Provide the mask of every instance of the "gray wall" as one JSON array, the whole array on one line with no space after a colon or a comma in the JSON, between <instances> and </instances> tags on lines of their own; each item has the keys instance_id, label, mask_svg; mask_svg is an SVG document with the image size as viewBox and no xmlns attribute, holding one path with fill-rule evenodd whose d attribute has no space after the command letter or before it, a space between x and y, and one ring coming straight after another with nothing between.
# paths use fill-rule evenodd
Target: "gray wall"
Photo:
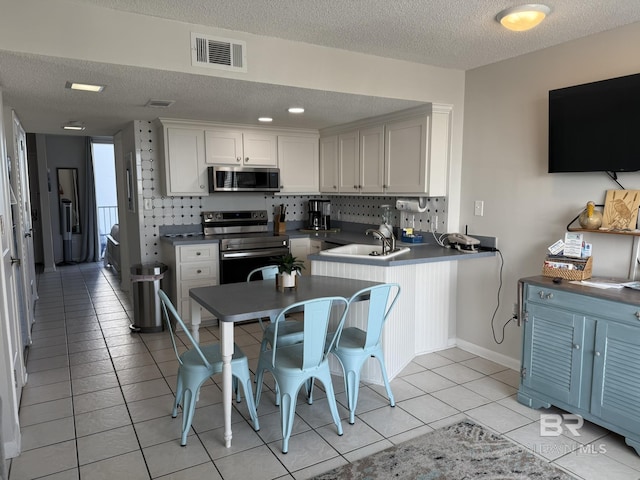
<instances>
[{"instance_id":1,"label":"gray wall","mask_svg":"<svg viewBox=\"0 0 640 480\"><path fill-rule=\"evenodd\" d=\"M640 22L628 26L466 72L466 85L460 223L469 225L469 232L497 236L504 256L503 288L495 321L496 333L500 338L502 325L510 318L516 297L517 279L540 274L547 247L564 236L567 224L592 200L599 204L604 203L606 190L620 188L603 173L547 174L548 112L548 90L640 72L637 48L640 43ZM477 260L461 262L459 271L457 332L460 339L492 353L512 358L519 365L521 350L521 330L514 325L507 326L505 343L497 345L492 338L490 320L496 304L501 262L498 256L493 263ZM630 262L636 260L632 250L633 237L587 233L584 240L593 244L593 275L627 277ZM628 189L640 189L640 173L619 174L619 181ZM484 217L474 216L474 200L484 200Z\"/></svg>"},{"instance_id":2,"label":"gray wall","mask_svg":"<svg viewBox=\"0 0 640 480\"><path fill-rule=\"evenodd\" d=\"M45 151L38 154L45 154L50 177L51 191L47 192L41 192L41 200L50 204L52 232L52 240L55 262L58 263L63 261L63 248L60 224L60 217L59 198L57 186L57 168L78 168L78 175L80 202L80 211L82 219L82 209L86 202L84 198L84 193L86 182L86 164L85 137L77 136L51 135L44 135ZM72 253L75 259L80 253L78 246L79 235L74 235L73 249ZM43 238L43 242L49 241L47 238ZM38 171L38 175L43 174Z\"/></svg>"}]
</instances>

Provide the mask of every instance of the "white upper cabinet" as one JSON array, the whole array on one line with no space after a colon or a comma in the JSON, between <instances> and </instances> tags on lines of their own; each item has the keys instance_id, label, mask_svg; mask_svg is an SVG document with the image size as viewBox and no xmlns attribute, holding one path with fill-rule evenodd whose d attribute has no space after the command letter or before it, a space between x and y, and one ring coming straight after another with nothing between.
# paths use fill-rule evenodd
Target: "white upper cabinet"
<instances>
[{"instance_id":1,"label":"white upper cabinet","mask_svg":"<svg viewBox=\"0 0 640 480\"><path fill-rule=\"evenodd\" d=\"M451 105L428 105L323 130L320 141L320 184L322 193L405 194L437 196L447 196L447 189L451 141ZM339 183L336 190L333 173L337 167Z\"/></svg>"},{"instance_id":2,"label":"white upper cabinet","mask_svg":"<svg viewBox=\"0 0 640 480\"><path fill-rule=\"evenodd\" d=\"M387 191L397 193L412 193L416 192L427 193L426 187L428 126L429 117L425 115L411 119L386 124L385 153L386 164L384 174Z\"/></svg>"},{"instance_id":3,"label":"white upper cabinet","mask_svg":"<svg viewBox=\"0 0 640 480\"><path fill-rule=\"evenodd\" d=\"M320 139L320 192L325 193L338 193L339 175L338 142L338 135L333 135Z\"/></svg>"},{"instance_id":4,"label":"white upper cabinet","mask_svg":"<svg viewBox=\"0 0 640 480\"><path fill-rule=\"evenodd\" d=\"M446 196L448 191L449 170L451 146L451 135L452 105L439 105L433 104L430 148L431 148L429 163L428 182L428 191L431 196Z\"/></svg>"},{"instance_id":5,"label":"white upper cabinet","mask_svg":"<svg viewBox=\"0 0 640 480\"><path fill-rule=\"evenodd\" d=\"M287 193L319 193L319 136L317 131L301 129L264 129L205 122L188 121L176 119L159 118L156 122L160 131L164 157L161 170L164 186L164 193L169 196L209 196L208 175L208 166L221 165L245 167L279 167L281 171L281 191Z\"/></svg>"},{"instance_id":6,"label":"white upper cabinet","mask_svg":"<svg viewBox=\"0 0 640 480\"><path fill-rule=\"evenodd\" d=\"M359 157L359 131L355 130L338 135L339 182L339 192L342 193L360 192Z\"/></svg>"},{"instance_id":7,"label":"white upper cabinet","mask_svg":"<svg viewBox=\"0 0 640 480\"><path fill-rule=\"evenodd\" d=\"M243 166L273 167L277 166L277 135L230 129L221 128L217 129L206 129L204 133L206 145L206 163L211 164L217 164Z\"/></svg>"},{"instance_id":8,"label":"white upper cabinet","mask_svg":"<svg viewBox=\"0 0 640 480\"><path fill-rule=\"evenodd\" d=\"M276 167L278 162L277 151L277 135L273 134L243 133L244 166L255 166Z\"/></svg>"},{"instance_id":9,"label":"white upper cabinet","mask_svg":"<svg viewBox=\"0 0 640 480\"><path fill-rule=\"evenodd\" d=\"M204 131L206 146L206 163L213 164L235 165L242 166L244 153L242 132L233 130L223 129L209 129Z\"/></svg>"},{"instance_id":10,"label":"white upper cabinet","mask_svg":"<svg viewBox=\"0 0 640 480\"><path fill-rule=\"evenodd\" d=\"M384 178L385 168L385 157L384 146L385 142L384 133L384 125L378 125L376 126L360 130L359 141L360 141L359 154L359 189L360 193L385 193L388 188L387 183Z\"/></svg>"},{"instance_id":11,"label":"white upper cabinet","mask_svg":"<svg viewBox=\"0 0 640 480\"><path fill-rule=\"evenodd\" d=\"M201 196L208 195L208 185L205 156L204 131L193 128L168 124L163 124L162 132L164 147L164 181L165 193L170 196Z\"/></svg>"},{"instance_id":12,"label":"white upper cabinet","mask_svg":"<svg viewBox=\"0 0 640 480\"><path fill-rule=\"evenodd\" d=\"M277 140L278 164L280 171L281 189L281 193L317 193L319 189L319 139L318 135L310 136L278 135Z\"/></svg>"}]
</instances>

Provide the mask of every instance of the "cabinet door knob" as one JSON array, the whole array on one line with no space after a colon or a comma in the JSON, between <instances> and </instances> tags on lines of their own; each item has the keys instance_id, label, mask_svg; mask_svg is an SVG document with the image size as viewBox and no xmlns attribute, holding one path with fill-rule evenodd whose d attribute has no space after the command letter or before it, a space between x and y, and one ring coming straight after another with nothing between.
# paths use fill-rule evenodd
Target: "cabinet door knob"
<instances>
[{"instance_id":1,"label":"cabinet door knob","mask_svg":"<svg viewBox=\"0 0 640 480\"><path fill-rule=\"evenodd\" d=\"M245 157L245 162L249 162L249 157Z\"/></svg>"},{"instance_id":2,"label":"cabinet door knob","mask_svg":"<svg viewBox=\"0 0 640 480\"><path fill-rule=\"evenodd\" d=\"M196 255L199 256L201 255L201 252L198 251L197 253L196 251Z\"/></svg>"},{"instance_id":3,"label":"cabinet door knob","mask_svg":"<svg viewBox=\"0 0 640 480\"><path fill-rule=\"evenodd\" d=\"M597 357L601 356L601 353L598 351L596 351L595 354L595 356L599 356Z\"/></svg>"},{"instance_id":4,"label":"cabinet door knob","mask_svg":"<svg viewBox=\"0 0 640 480\"><path fill-rule=\"evenodd\" d=\"M553 297L553 293L550 293L546 295L547 300L548 299L552 299Z\"/></svg>"},{"instance_id":5,"label":"cabinet door knob","mask_svg":"<svg viewBox=\"0 0 640 480\"><path fill-rule=\"evenodd\" d=\"M204 189L206 187L204 185L200 185L200 189Z\"/></svg>"},{"instance_id":6,"label":"cabinet door knob","mask_svg":"<svg viewBox=\"0 0 640 480\"><path fill-rule=\"evenodd\" d=\"M580 350L580 346L579 344L575 344L573 345L574 349L579 350Z\"/></svg>"},{"instance_id":7,"label":"cabinet door knob","mask_svg":"<svg viewBox=\"0 0 640 480\"><path fill-rule=\"evenodd\" d=\"M198 269L197 272L198 274L202 273L202 270Z\"/></svg>"},{"instance_id":8,"label":"cabinet door knob","mask_svg":"<svg viewBox=\"0 0 640 480\"><path fill-rule=\"evenodd\" d=\"M638 312L635 312L635 316L640 320L640 311L636 311Z\"/></svg>"},{"instance_id":9,"label":"cabinet door knob","mask_svg":"<svg viewBox=\"0 0 640 480\"><path fill-rule=\"evenodd\" d=\"M544 291L539 291L538 293L540 298L543 299L545 295Z\"/></svg>"},{"instance_id":10,"label":"cabinet door knob","mask_svg":"<svg viewBox=\"0 0 640 480\"><path fill-rule=\"evenodd\" d=\"M337 186L335 185L333 185L333 189L336 190L337 188Z\"/></svg>"},{"instance_id":11,"label":"cabinet door knob","mask_svg":"<svg viewBox=\"0 0 640 480\"><path fill-rule=\"evenodd\" d=\"M241 157L237 157L237 159L236 159L238 163L241 162L242 158L241 160Z\"/></svg>"}]
</instances>

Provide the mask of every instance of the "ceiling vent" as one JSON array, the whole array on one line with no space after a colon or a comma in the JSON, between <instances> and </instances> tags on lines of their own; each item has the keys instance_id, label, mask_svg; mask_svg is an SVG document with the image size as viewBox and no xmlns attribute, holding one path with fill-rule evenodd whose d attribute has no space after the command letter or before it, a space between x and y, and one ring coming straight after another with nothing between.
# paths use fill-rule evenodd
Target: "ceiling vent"
<instances>
[{"instance_id":1,"label":"ceiling vent","mask_svg":"<svg viewBox=\"0 0 640 480\"><path fill-rule=\"evenodd\" d=\"M145 107L158 108L167 108L171 106L175 103L175 101L163 100L158 100L150 99L145 105Z\"/></svg>"},{"instance_id":2,"label":"ceiling vent","mask_svg":"<svg viewBox=\"0 0 640 480\"><path fill-rule=\"evenodd\" d=\"M191 33L191 48L192 66L204 66L232 71L247 72L246 59L246 42L224 38L207 36L201 34Z\"/></svg>"}]
</instances>

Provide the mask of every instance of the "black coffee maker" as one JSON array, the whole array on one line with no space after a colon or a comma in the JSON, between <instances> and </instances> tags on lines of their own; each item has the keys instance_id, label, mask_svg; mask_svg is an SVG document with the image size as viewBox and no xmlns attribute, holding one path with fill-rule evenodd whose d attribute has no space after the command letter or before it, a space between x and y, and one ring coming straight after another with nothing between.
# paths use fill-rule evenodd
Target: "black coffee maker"
<instances>
[{"instance_id":1,"label":"black coffee maker","mask_svg":"<svg viewBox=\"0 0 640 480\"><path fill-rule=\"evenodd\" d=\"M330 200L312 199L308 203L308 228L311 230L326 230L330 229Z\"/></svg>"}]
</instances>

